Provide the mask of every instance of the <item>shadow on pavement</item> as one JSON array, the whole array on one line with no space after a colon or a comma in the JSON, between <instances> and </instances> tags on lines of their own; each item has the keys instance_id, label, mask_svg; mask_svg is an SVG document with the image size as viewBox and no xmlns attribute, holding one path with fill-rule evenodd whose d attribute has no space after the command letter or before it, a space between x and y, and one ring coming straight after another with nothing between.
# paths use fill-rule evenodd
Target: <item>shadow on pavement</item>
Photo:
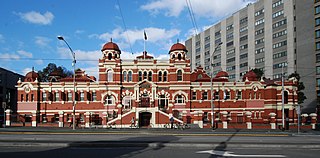
<instances>
[{"instance_id":1,"label":"shadow on pavement","mask_svg":"<svg viewBox=\"0 0 320 158\"><path fill-rule=\"evenodd\" d=\"M19 149L14 149L17 151L8 148L10 152L6 152L2 151L0 153L1 157L6 158L32 158L36 157L55 158L59 157L62 158L97 158L104 157L102 158L125 157L130 157L135 156L139 157L139 154L152 150L158 150L164 147L163 144L178 140L179 138L172 136L146 136L144 137L134 137L123 140L115 141L78 141L69 143L69 146L61 148L57 147L36 147L29 147L31 146L22 147Z\"/></svg>"},{"instance_id":2,"label":"shadow on pavement","mask_svg":"<svg viewBox=\"0 0 320 158\"><path fill-rule=\"evenodd\" d=\"M236 129L235 127L235 132L224 141L219 143L219 145L214 148L213 151L221 151L225 152L228 150L226 150L228 143L235 135L241 131L241 129ZM211 155L210 158L217 158L221 157L221 155Z\"/></svg>"}]
</instances>

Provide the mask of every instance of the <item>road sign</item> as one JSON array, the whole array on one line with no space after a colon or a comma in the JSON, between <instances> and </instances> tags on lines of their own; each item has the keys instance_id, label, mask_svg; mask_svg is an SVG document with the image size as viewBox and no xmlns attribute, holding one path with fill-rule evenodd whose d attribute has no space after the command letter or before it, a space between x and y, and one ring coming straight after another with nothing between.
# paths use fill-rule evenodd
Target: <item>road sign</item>
<instances>
[{"instance_id":1,"label":"road sign","mask_svg":"<svg viewBox=\"0 0 320 158\"><path fill-rule=\"evenodd\" d=\"M296 109L297 114L300 115L301 113L300 105L298 105Z\"/></svg>"}]
</instances>

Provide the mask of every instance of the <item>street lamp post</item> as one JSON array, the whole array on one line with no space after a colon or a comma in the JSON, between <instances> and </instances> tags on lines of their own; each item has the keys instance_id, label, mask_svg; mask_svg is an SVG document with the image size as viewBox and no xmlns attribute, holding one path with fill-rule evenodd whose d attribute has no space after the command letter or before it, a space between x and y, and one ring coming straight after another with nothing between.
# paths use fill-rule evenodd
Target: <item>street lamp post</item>
<instances>
[{"instance_id":1,"label":"street lamp post","mask_svg":"<svg viewBox=\"0 0 320 158\"><path fill-rule=\"evenodd\" d=\"M213 95L213 82L212 84L213 80L213 57L218 48L222 45L222 42L221 42L215 47L214 51L211 56L211 77L210 82L211 92L210 90L211 94L211 112L212 110L211 119L211 123L212 129L215 129L214 120L214 110Z\"/></svg>"},{"instance_id":2,"label":"street lamp post","mask_svg":"<svg viewBox=\"0 0 320 158\"><path fill-rule=\"evenodd\" d=\"M61 36L56 37L60 40L64 41L65 43L68 47L72 55L73 59L73 60L72 64L74 73L73 78L73 112L72 110L73 115L72 118L73 116L72 122L73 126L73 130L75 130L75 105L76 107L75 98L76 94L75 89L75 74L76 76L75 71L75 66L76 62L75 55L74 51L72 49L66 41L62 36Z\"/></svg>"}]
</instances>

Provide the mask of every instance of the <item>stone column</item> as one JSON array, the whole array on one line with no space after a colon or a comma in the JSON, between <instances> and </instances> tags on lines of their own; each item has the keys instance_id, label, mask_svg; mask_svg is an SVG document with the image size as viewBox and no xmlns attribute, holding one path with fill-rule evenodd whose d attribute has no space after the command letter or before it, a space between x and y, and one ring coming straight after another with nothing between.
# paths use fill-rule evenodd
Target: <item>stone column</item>
<instances>
[{"instance_id":1,"label":"stone column","mask_svg":"<svg viewBox=\"0 0 320 158\"><path fill-rule=\"evenodd\" d=\"M252 120L251 119L252 113L248 111L248 112L245 113L246 117L247 130L248 129L252 129Z\"/></svg>"},{"instance_id":2,"label":"stone column","mask_svg":"<svg viewBox=\"0 0 320 158\"><path fill-rule=\"evenodd\" d=\"M276 119L275 118L276 114L275 113L271 113L269 114L270 118L270 121L271 129L276 129Z\"/></svg>"},{"instance_id":3,"label":"stone column","mask_svg":"<svg viewBox=\"0 0 320 158\"><path fill-rule=\"evenodd\" d=\"M59 111L59 127L64 127L64 111Z\"/></svg>"},{"instance_id":4,"label":"stone column","mask_svg":"<svg viewBox=\"0 0 320 158\"><path fill-rule=\"evenodd\" d=\"M316 113L311 113L309 116L311 117L311 121L312 129L316 129L317 115Z\"/></svg>"},{"instance_id":5,"label":"stone column","mask_svg":"<svg viewBox=\"0 0 320 158\"><path fill-rule=\"evenodd\" d=\"M223 129L227 129L228 127L227 119L228 113L227 111L222 111L224 112L221 112L223 118L222 119Z\"/></svg>"},{"instance_id":6,"label":"stone column","mask_svg":"<svg viewBox=\"0 0 320 158\"><path fill-rule=\"evenodd\" d=\"M6 120L5 125L7 126L11 126L11 114L12 110L11 109L7 109L5 112L6 114L5 118L6 116Z\"/></svg>"},{"instance_id":7,"label":"stone column","mask_svg":"<svg viewBox=\"0 0 320 158\"><path fill-rule=\"evenodd\" d=\"M32 127L37 127L37 111L33 111L32 114Z\"/></svg>"},{"instance_id":8,"label":"stone column","mask_svg":"<svg viewBox=\"0 0 320 158\"><path fill-rule=\"evenodd\" d=\"M302 116L302 125L305 125L307 120L308 114L304 114L300 115Z\"/></svg>"},{"instance_id":9,"label":"stone column","mask_svg":"<svg viewBox=\"0 0 320 158\"><path fill-rule=\"evenodd\" d=\"M85 115L85 127L88 128L90 127L90 119L91 113L90 112L86 112Z\"/></svg>"},{"instance_id":10,"label":"stone column","mask_svg":"<svg viewBox=\"0 0 320 158\"><path fill-rule=\"evenodd\" d=\"M108 113L107 112L103 112L102 115L103 119L102 117L102 122L103 128L107 128L108 117Z\"/></svg>"},{"instance_id":11,"label":"stone column","mask_svg":"<svg viewBox=\"0 0 320 158\"><path fill-rule=\"evenodd\" d=\"M198 124L200 128L203 128L203 119L202 121L203 113L205 112L201 111L198 111Z\"/></svg>"}]
</instances>

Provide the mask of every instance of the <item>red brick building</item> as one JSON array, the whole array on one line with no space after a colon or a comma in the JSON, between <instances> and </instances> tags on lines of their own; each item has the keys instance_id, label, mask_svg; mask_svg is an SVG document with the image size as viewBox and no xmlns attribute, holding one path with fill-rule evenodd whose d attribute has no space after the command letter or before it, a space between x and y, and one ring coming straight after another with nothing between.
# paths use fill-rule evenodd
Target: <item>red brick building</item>
<instances>
[{"instance_id":1,"label":"red brick building","mask_svg":"<svg viewBox=\"0 0 320 158\"><path fill-rule=\"evenodd\" d=\"M186 56L186 47L179 43L174 44L169 51L170 57L169 61L160 61L145 53L130 61L120 59L121 51L115 42L107 42L102 49L102 54L99 60L99 82L93 77L86 75L84 71L78 70L76 74L76 82L75 86L76 92L76 118L83 127L95 126L100 127L107 127L111 125L117 127L130 127L132 118L139 127L163 128L170 122L169 118L173 117L175 123L182 123L195 124L202 128L210 128L212 111L210 98L213 98L215 124L220 128L275 128L282 123L282 91L281 82L257 80L257 76L251 70L246 74L241 82L229 82L227 73L223 71L219 72L212 80L213 92L210 93L211 87L210 78L200 66L195 70L190 70L190 60ZM29 72L23 81L19 80L17 84L18 94L18 115L26 121L26 125L39 126L58 126L62 127L69 126L72 117L73 101L73 78L60 78L58 73L51 73L51 82L38 82L38 74L34 72ZM286 123L293 124L297 122L296 114L294 105L297 104L296 79L284 82L284 108Z\"/></svg>"}]
</instances>

